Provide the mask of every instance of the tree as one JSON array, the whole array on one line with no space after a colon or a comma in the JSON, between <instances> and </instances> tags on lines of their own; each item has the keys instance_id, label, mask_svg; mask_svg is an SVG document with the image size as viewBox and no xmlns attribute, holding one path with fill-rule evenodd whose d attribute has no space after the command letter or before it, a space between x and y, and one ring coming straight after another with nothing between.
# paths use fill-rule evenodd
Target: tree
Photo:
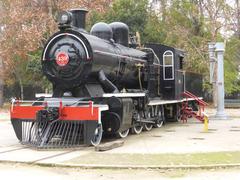
<instances>
[{"instance_id":1,"label":"tree","mask_svg":"<svg viewBox=\"0 0 240 180\"><path fill-rule=\"evenodd\" d=\"M94 1L88 0L75 0L71 1L63 0L0 0L3 9L0 12L0 25L3 25L4 29L0 38L1 47L0 48L0 53L3 59L5 79L6 82L14 82L11 80L7 80L8 78L12 79L13 77L18 82L21 90L21 98L23 98L23 86L27 84L34 84L36 80L41 81L40 84L48 86L45 82L44 78L38 78L39 74L30 74L35 72L28 68L28 61L32 59L33 56L40 61L41 53L38 53L43 47L50 35L57 30L57 23L56 21L58 13L63 10L74 8L78 8L78 7L95 9L99 12L103 12L108 6L111 0L98 0ZM27 81L23 79L29 79Z\"/></svg>"},{"instance_id":2,"label":"tree","mask_svg":"<svg viewBox=\"0 0 240 180\"><path fill-rule=\"evenodd\" d=\"M0 18L0 26L4 27L0 41L0 53L3 60L5 79L6 84L10 84L15 80L22 86L37 83L48 89L49 85L40 73L40 59L42 47L51 34L57 30L57 25L56 18L59 12L63 10L80 7L86 8L90 10L88 18L88 30L96 22L103 21L110 23L114 21L121 21L129 25L131 32L135 33L136 31L140 32L142 41L145 42L153 42L160 43L183 49L187 52L186 69L192 71L202 73L205 77L205 85L209 77L208 62L208 49L207 45L210 40L215 41L225 39L221 31L232 30L236 31L237 18L235 9L227 4L225 0L215 0L211 1L203 0L189 0L185 1L163 0L151 0L155 5L150 4L148 0L83 0L75 0L71 1L63 0L0 0L1 5ZM239 43L231 39L227 42L226 61L226 68L232 71L226 72L225 81L227 86L232 88L226 88L228 93L230 93L237 90L238 84L234 78L236 74L236 67L238 58L234 57L233 51L237 51L237 48L230 48ZM230 85L231 83L235 85L234 87ZM158 7L156 8L156 2Z\"/></svg>"},{"instance_id":3,"label":"tree","mask_svg":"<svg viewBox=\"0 0 240 180\"><path fill-rule=\"evenodd\" d=\"M3 64L1 56L0 58L0 107L2 107L4 102L3 97L3 87L4 85L3 80L4 82L3 77Z\"/></svg>"},{"instance_id":4,"label":"tree","mask_svg":"<svg viewBox=\"0 0 240 180\"><path fill-rule=\"evenodd\" d=\"M162 43L167 44L184 49L187 53L186 69L204 74L205 87L210 87L208 84L209 71L208 66L208 41L223 41L225 38L225 34L233 29L233 22L236 22L235 10L224 0L215 0L211 1L201 0L175 1L169 0L155 0L160 7L157 11L161 11L164 6L164 19L162 12L157 12L161 26L158 30L160 35L162 37ZM233 48L235 50L229 51L233 45L230 39L227 45L227 50L225 53L225 69L231 71L225 71L225 88L228 93L234 92L240 86L236 82L236 73L237 75L236 66L236 58L233 58L233 51L237 51L237 49ZM214 84L213 91L214 102L216 103L216 89ZM157 27L153 25L152 29L157 29ZM147 31L151 33L151 28ZM155 37L157 37L156 33ZM234 85L234 89L232 85Z\"/></svg>"},{"instance_id":5,"label":"tree","mask_svg":"<svg viewBox=\"0 0 240 180\"><path fill-rule=\"evenodd\" d=\"M101 16L99 16L97 20L101 20L106 22L109 23L116 21L120 21L127 24L130 28L130 32L134 32L138 31L141 33L144 31L145 25L147 21L148 11L148 1L146 0L115 0L110 7L110 9L105 13Z\"/></svg>"}]
</instances>

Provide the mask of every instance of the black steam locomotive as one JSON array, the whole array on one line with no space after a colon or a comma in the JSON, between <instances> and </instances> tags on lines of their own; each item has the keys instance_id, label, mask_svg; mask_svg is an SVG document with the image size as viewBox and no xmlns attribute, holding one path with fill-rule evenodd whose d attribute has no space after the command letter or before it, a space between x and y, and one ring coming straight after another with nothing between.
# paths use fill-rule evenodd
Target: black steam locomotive
<instances>
[{"instance_id":1,"label":"black steam locomotive","mask_svg":"<svg viewBox=\"0 0 240 180\"><path fill-rule=\"evenodd\" d=\"M115 134L123 138L127 136L130 130L132 133L139 134L143 130L149 131L154 127L161 127L165 121L176 120L179 114L179 106L183 100L180 98L180 94L186 90L190 91L196 95L201 95L201 76L183 71L183 64L184 52L180 50L164 45L149 43L144 45L144 47L137 47L133 37L129 44L129 30L126 24L119 22L115 22L108 24L101 22L94 25L89 34L85 29L85 18L87 11L80 9L67 11L62 13L59 18L59 30L49 39L44 48L42 58L42 69L45 76L50 80L53 85L53 94L52 98L41 98L29 105L22 105L20 101L13 102L11 113L11 119L16 134L18 138L22 143L30 144L40 147L66 147L79 145L82 140L86 144L99 145L103 134Z\"/></svg>"}]
</instances>

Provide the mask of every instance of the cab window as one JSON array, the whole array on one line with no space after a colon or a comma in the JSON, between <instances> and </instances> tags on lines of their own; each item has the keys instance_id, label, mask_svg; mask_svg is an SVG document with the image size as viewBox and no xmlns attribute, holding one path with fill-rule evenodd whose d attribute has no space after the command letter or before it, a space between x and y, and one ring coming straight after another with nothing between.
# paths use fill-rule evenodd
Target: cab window
<instances>
[{"instance_id":1,"label":"cab window","mask_svg":"<svg viewBox=\"0 0 240 180\"><path fill-rule=\"evenodd\" d=\"M173 52L169 50L167 51L165 51L163 55L163 76L164 80L174 80L174 59Z\"/></svg>"}]
</instances>

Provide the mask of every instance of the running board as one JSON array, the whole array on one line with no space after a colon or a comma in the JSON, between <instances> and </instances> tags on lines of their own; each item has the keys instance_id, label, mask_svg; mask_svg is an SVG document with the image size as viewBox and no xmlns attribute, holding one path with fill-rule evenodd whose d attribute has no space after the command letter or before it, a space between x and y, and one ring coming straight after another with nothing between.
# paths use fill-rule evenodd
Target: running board
<instances>
[{"instance_id":1,"label":"running board","mask_svg":"<svg viewBox=\"0 0 240 180\"><path fill-rule=\"evenodd\" d=\"M104 96L102 97L121 97L125 98L132 97L143 97L147 94L143 93L106 93L102 95Z\"/></svg>"},{"instance_id":2,"label":"running board","mask_svg":"<svg viewBox=\"0 0 240 180\"><path fill-rule=\"evenodd\" d=\"M173 100L164 100L160 99L150 100L151 101L147 104L150 106L159 105L172 104L181 103L187 101L193 101L196 99L192 98L183 98L185 99ZM201 97L199 97L199 99L204 99Z\"/></svg>"}]
</instances>

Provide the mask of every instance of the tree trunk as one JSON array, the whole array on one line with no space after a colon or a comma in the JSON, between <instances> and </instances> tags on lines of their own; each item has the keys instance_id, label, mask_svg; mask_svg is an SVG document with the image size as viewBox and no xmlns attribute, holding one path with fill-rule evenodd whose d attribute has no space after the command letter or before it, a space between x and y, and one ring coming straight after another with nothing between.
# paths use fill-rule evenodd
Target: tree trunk
<instances>
[{"instance_id":1,"label":"tree trunk","mask_svg":"<svg viewBox=\"0 0 240 180\"><path fill-rule=\"evenodd\" d=\"M162 18L163 22L165 22L166 16L166 4L165 0L161 0L161 4Z\"/></svg>"},{"instance_id":2,"label":"tree trunk","mask_svg":"<svg viewBox=\"0 0 240 180\"><path fill-rule=\"evenodd\" d=\"M2 107L4 102L4 98L3 93L4 86L3 73L3 64L1 56L0 58L0 107Z\"/></svg>"},{"instance_id":3,"label":"tree trunk","mask_svg":"<svg viewBox=\"0 0 240 180\"><path fill-rule=\"evenodd\" d=\"M21 78L20 74L16 68L14 68L14 74L16 79L19 84L20 88L20 98L22 101L24 97L24 93L23 82ZM18 96L17 98L19 98Z\"/></svg>"},{"instance_id":4,"label":"tree trunk","mask_svg":"<svg viewBox=\"0 0 240 180\"><path fill-rule=\"evenodd\" d=\"M19 78L20 92L21 96L21 100L23 100L24 96L23 84L21 78Z\"/></svg>"}]
</instances>

